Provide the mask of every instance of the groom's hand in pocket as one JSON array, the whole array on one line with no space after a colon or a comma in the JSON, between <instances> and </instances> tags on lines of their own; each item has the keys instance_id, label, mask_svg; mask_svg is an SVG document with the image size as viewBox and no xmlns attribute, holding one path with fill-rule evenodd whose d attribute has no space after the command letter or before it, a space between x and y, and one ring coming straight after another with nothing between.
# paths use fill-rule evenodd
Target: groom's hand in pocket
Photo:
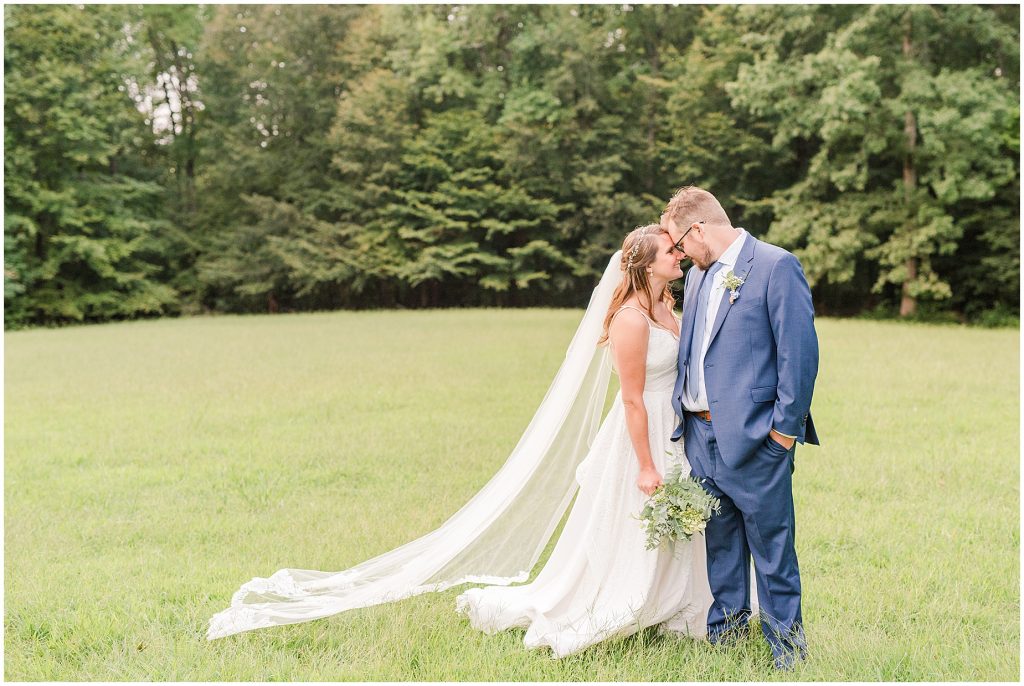
<instances>
[{"instance_id":1,"label":"groom's hand in pocket","mask_svg":"<svg viewBox=\"0 0 1024 686\"><path fill-rule=\"evenodd\" d=\"M772 440L788 451L792 448L795 442L795 438L782 435L772 427L769 434L769 440Z\"/></svg>"}]
</instances>

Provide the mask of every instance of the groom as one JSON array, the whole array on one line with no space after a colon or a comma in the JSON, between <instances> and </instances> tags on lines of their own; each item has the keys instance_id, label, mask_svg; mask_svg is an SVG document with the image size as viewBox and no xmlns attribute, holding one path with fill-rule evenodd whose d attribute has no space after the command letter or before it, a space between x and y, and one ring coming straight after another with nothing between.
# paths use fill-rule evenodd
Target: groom
<instances>
[{"instance_id":1,"label":"groom","mask_svg":"<svg viewBox=\"0 0 1024 686\"><path fill-rule=\"evenodd\" d=\"M709 581L714 600L707 618L709 640L714 643L730 642L751 616L749 561L753 554L762 629L771 646L777 669L789 669L807 654L801 614L801 587L795 547L795 518L791 480L796 442L819 444L809 410L819 360L810 290L798 260L789 252L756 239L741 228L734 228L720 203L710 192L693 186L680 189L669 202L660 222L695 266L686 275L679 357L679 375L673 395L673 408L683 420L672 436L674 442L685 436L685 450L694 476L704 479L704 486L721 501L721 513L712 517L705 532Z\"/></svg>"}]
</instances>

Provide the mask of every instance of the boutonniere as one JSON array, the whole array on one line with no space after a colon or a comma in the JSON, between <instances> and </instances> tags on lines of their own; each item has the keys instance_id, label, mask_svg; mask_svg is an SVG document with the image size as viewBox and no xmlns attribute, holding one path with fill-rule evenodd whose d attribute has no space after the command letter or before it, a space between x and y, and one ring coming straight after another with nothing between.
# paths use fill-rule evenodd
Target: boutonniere
<instances>
[{"instance_id":1,"label":"boutonniere","mask_svg":"<svg viewBox=\"0 0 1024 686\"><path fill-rule=\"evenodd\" d=\"M736 275L732 269L725 276L723 283L723 286L730 291L729 303L732 304L739 298L740 293L740 289L744 283L744 279L741 277Z\"/></svg>"}]
</instances>

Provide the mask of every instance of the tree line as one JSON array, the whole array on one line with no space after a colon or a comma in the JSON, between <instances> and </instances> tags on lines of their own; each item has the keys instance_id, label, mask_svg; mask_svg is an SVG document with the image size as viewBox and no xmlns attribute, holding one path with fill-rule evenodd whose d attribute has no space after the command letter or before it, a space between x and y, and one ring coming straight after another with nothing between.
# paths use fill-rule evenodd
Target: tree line
<instances>
[{"instance_id":1,"label":"tree line","mask_svg":"<svg viewBox=\"0 0 1024 686\"><path fill-rule=\"evenodd\" d=\"M737 225L793 251L804 264L819 315L885 313L990 322L1017 318L1019 307L1019 7L966 5L755 6L505 5L370 6L267 5L7 5L5 10L5 327L185 314L397 307L583 305L598 273L630 228L656 220L675 187L695 183L716 193Z\"/></svg>"}]
</instances>

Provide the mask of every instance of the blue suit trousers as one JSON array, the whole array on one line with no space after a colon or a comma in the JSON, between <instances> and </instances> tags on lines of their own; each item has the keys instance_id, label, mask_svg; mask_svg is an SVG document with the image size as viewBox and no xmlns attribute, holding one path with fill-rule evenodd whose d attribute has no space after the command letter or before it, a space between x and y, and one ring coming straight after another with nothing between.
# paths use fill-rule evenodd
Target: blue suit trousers
<instances>
[{"instance_id":1,"label":"blue suit trousers","mask_svg":"<svg viewBox=\"0 0 1024 686\"><path fill-rule=\"evenodd\" d=\"M730 635L751 617L750 588L750 557L753 556L762 629L777 660L787 654L806 652L801 611L801 587L795 545L795 516L792 492L795 446L788 450L769 438L742 464L730 468L722 459L711 422L687 413L686 417L685 448L692 475L705 480L703 486L721 501L721 513L712 516L705 533L709 582L714 601L707 617L709 641L717 642Z\"/></svg>"}]
</instances>

